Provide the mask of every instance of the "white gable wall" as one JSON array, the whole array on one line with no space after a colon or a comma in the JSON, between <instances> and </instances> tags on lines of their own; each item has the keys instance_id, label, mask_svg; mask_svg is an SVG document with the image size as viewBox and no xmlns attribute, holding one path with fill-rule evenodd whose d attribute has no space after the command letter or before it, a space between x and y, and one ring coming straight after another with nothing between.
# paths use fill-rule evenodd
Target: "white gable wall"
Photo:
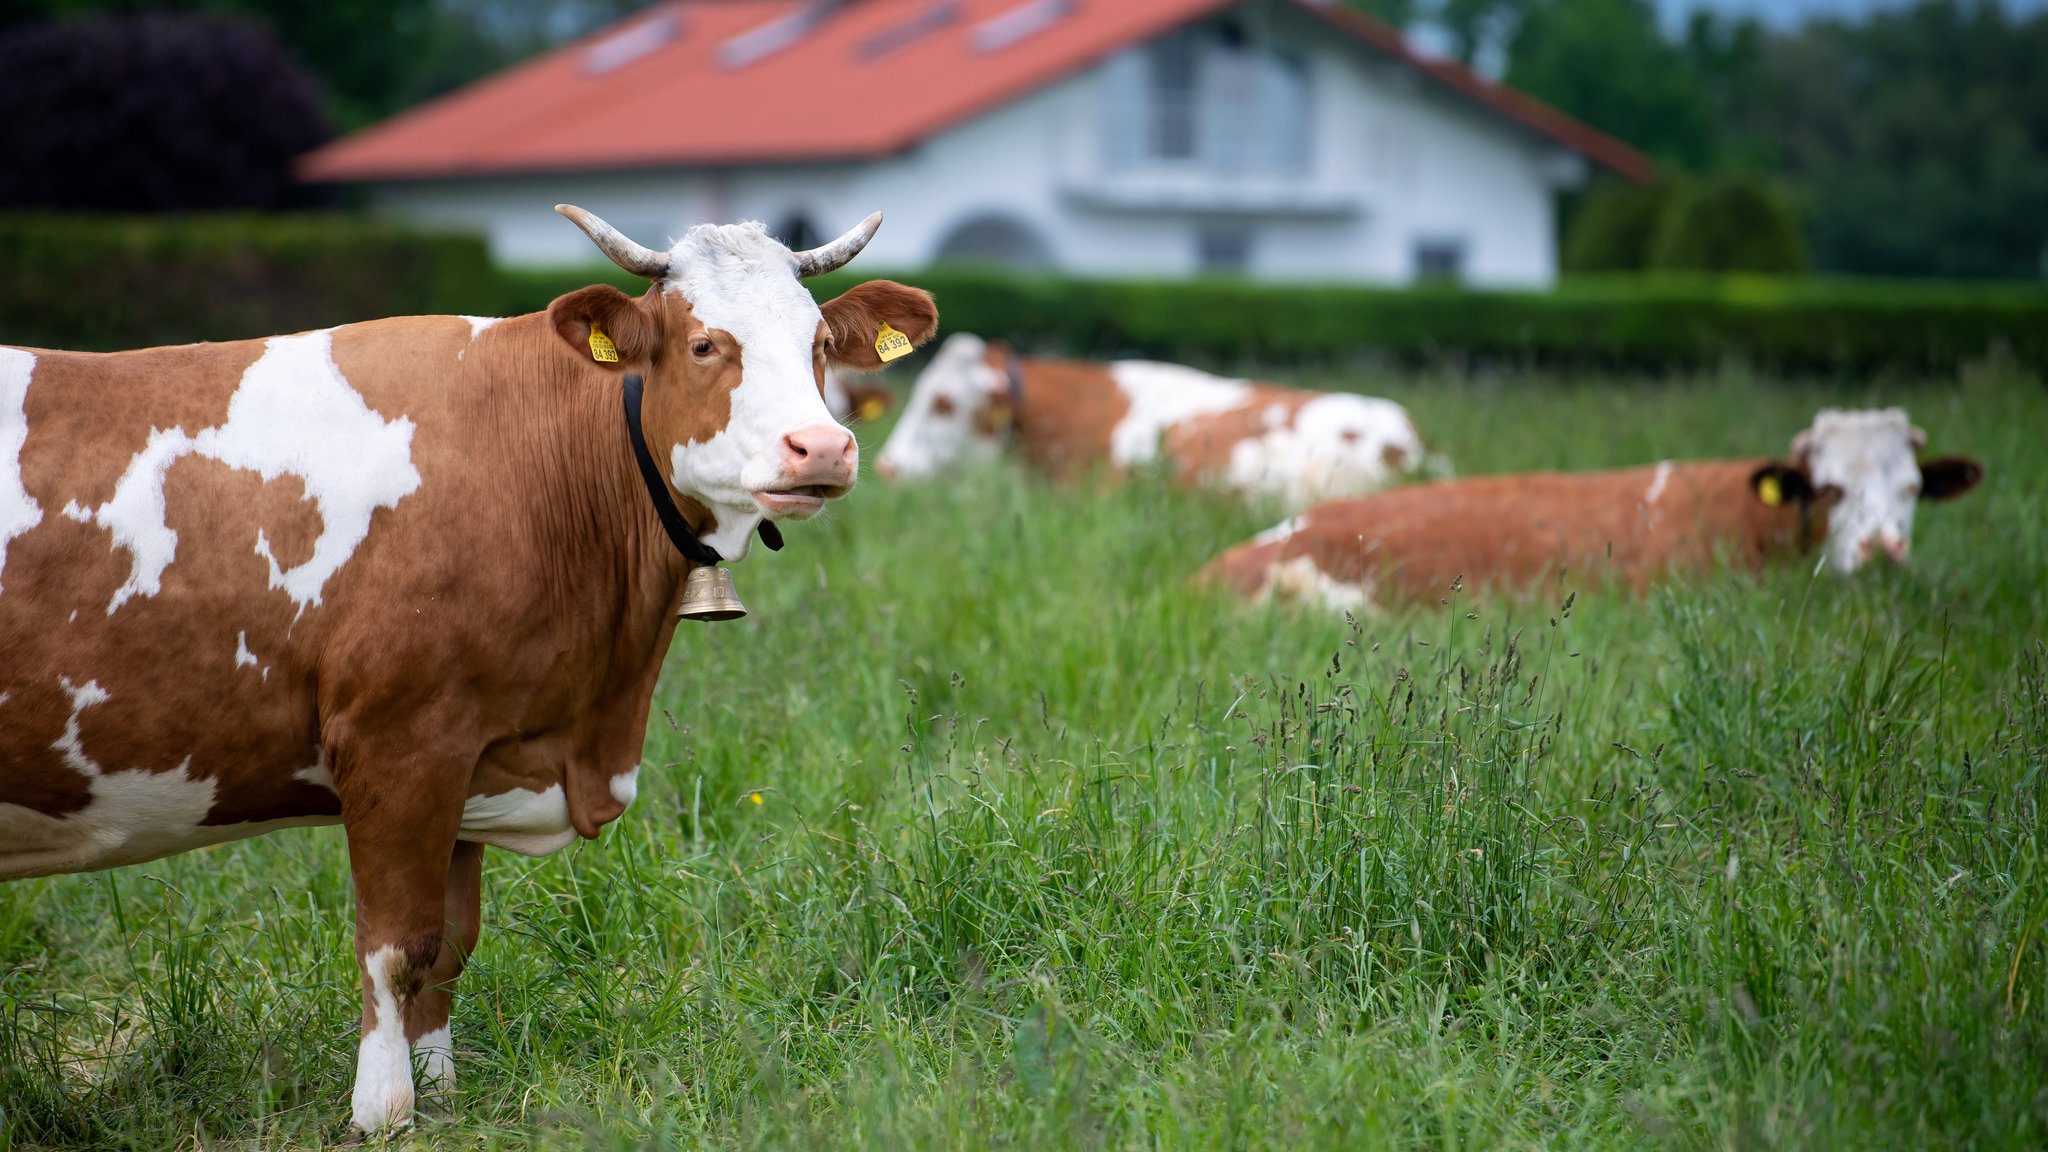
<instances>
[{"instance_id":1,"label":"white gable wall","mask_svg":"<svg viewBox=\"0 0 2048 1152\"><path fill-rule=\"evenodd\" d=\"M1111 171L1105 162L1104 66L1091 68L938 135L903 155L869 163L522 177L380 186L371 193L379 209L423 224L485 230L498 260L519 265L588 264L594 255L583 235L550 211L558 200L581 204L645 243L662 244L696 221L756 218L777 224L798 211L828 237L880 207L888 220L860 263L873 269L915 269L930 262L953 229L975 217L994 214L1019 222L1041 239L1058 270L1078 275L1177 278L1199 274L1197 237L1204 223L1249 228L1249 275L1264 280L1410 282L1417 243L1425 238L1463 246L1465 282L1490 287L1541 287L1556 279L1554 197L1561 150L1412 72L1297 21L1279 28L1308 58L1315 142L1309 176L1286 180L1173 174L1161 179ZM1104 201L1133 201L1139 210L1104 209ZM1161 196L1194 203L1194 210L1160 204ZM1221 204L1263 210L1207 212Z\"/></svg>"}]
</instances>

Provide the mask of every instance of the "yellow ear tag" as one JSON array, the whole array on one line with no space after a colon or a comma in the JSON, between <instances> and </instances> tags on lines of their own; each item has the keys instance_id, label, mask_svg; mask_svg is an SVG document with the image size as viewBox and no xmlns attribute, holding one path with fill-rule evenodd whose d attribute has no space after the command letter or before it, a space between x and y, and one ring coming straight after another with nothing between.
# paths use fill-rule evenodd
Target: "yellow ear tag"
<instances>
[{"instance_id":1,"label":"yellow ear tag","mask_svg":"<svg viewBox=\"0 0 2048 1152\"><path fill-rule=\"evenodd\" d=\"M592 322L589 338L589 346L594 361L606 363L618 363L619 357L616 345L596 324Z\"/></svg>"},{"instance_id":2,"label":"yellow ear tag","mask_svg":"<svg viewBox=\"0 0 2048 1152\"><path fill-rule=\"evenodd\" d=\"M857 415L862 421L871 422L877 420L885 413L885 403L879 398L871 397L864 400L858 407Z\"/></svg>"},{"instance_id":3,"label":"yellow ear tag","mask_svg":"<svg viewBox=\"0 0 2048 1152\"><path fill-rule=\"evenodd\" d=\"M913 345L907 336L882 321L874 346L879 358L886 363L908 354L913 350Z\"/></svg>"},{"instance_id":4,"label":"yellow ear tag","mask_svg":"<svg viewBox=\"0 0 2048 1152\"><path fill-rule=\"evenodd\" d=\"M1783 503L1783 495L1780 479L1775 475L1766 475L1759 479L1756 488L1758 497L1763 504L1770 507L1776 507Z\"/></svg>"}]
</instances>

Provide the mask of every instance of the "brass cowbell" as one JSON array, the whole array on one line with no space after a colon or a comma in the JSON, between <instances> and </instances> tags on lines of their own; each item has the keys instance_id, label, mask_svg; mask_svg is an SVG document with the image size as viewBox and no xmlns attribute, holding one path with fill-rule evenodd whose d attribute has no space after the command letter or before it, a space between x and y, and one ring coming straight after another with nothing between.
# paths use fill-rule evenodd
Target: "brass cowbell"
<instances>
[{"instance_id":1,"label":"brass cowbell","mask_svg":"<svg viewBox=\"0 0 2048 1152\"><path fill-rule=\"evenodd\" d=\"M687 579L677 618L708 622L737 619L747 615L747 610L738 597L730 574L723 566L702 566L691 569Z\"/></svg>"}]
</instances>

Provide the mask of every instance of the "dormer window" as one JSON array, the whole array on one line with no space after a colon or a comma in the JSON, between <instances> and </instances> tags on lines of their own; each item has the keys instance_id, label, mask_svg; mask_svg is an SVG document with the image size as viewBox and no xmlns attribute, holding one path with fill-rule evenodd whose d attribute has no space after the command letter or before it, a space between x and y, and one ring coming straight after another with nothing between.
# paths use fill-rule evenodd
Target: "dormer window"
<instances>
[{"instance_id":1,"label":"dormer window","mask_svg":"<svg viewBox=\"0 0 2048 1152\"><path fill-rule=\"evenodd\" d=\"M1175 31L1109 60L1103 70L1107 155L1111 169L1182 168L1221 174L1302 175L1310 169L1311 106L1308 64L1299 53L1252 38L1240 22L1226 17Z\"/></svg>"}]
</instances>

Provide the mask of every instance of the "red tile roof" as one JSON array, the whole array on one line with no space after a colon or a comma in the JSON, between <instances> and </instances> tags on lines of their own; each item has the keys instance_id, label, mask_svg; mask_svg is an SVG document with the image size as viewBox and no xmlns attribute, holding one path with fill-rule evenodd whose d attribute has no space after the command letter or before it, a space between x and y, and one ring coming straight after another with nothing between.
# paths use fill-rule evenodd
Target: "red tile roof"
<instances>
[{"instance_id":1,"label":"red tile roof","mask_svg":"<svg viewBox=\"0 0 2048 1152\"><path fill-rule=\"evenodd\" d=\"M503 174L864 159L896 154L961 121L1010 102L1122 49L1234 4L1235 0L861 0L833 5L802 0L680 0L648 10L585 39L335 141L301 159L300 175L314 181L414 180ZM1292 0L1293 5L1451 89L1633 180L1648 180L1652 163L1631 148L1527 97L1488 82L1457 65L1418 57L1390 26L1328 2ZM775 30L796 28L809 12L816 23L785 44Z\"/></svg>"}]
</instances>

